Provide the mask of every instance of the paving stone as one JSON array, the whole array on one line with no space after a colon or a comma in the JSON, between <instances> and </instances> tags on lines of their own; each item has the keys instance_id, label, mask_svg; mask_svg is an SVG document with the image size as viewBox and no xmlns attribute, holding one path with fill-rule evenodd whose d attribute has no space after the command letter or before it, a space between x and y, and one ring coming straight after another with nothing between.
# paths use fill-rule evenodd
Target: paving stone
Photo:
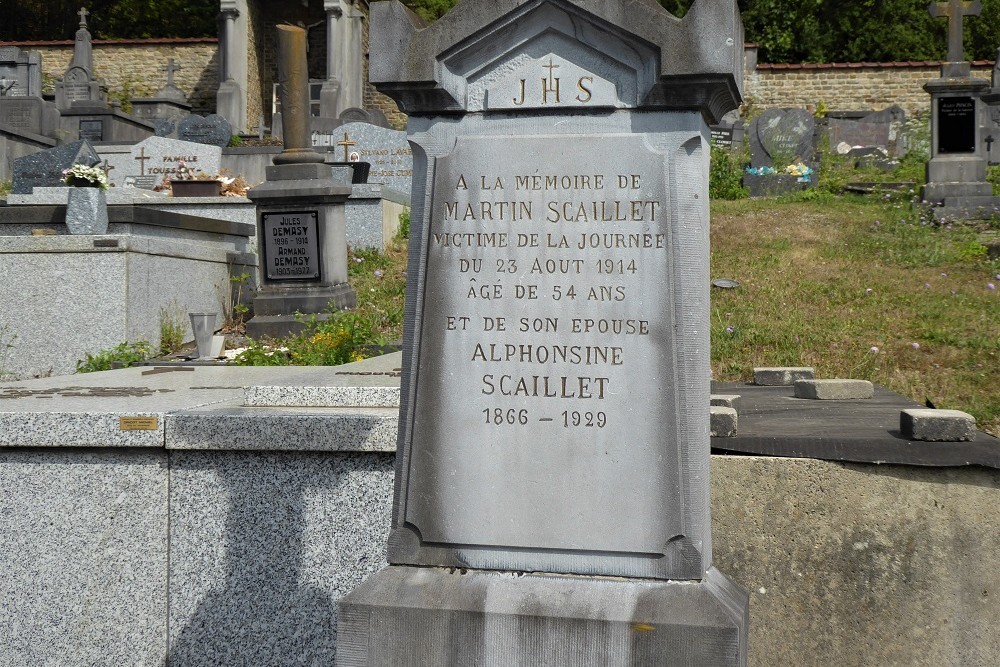
<instances>
[{"instance_id":1,"label":"paving stone","mask_svg":"<svg viewBox=\"0 0 1000 667\"><path fill-rule=\"evenodd\" d=\"M795 398L822 400L846 400L871 399L874 395L874 386L871 382L863 380L839 379L825 379L821 380L801 380L794 382Z\"/></svg>"},{"instance_id":2,"label":"paving stone","mask_svg":"<svg viewBox=\"0 0 1000 667\"><path fill-rule=\"evenodd\" d=\"M976 435L976 419L965 412L954 410L920 409L911 409L901 411L900 422L900 429L905 437L912 440L932 442L961 442L974 440Z\"/></svg>"},{"instance_id":3,"label":"paving stone","mask_svg":"<svg viewBox=\"0 0 1000 667\"><path fill-rule=\"evenodd\" d=\"M753 373L754 377L754 384L760 386L787 386L792 385L799 380L808 380L814 378L814 369L810 367L760 367L754 369Z\"/></svg>"}]
</instances>

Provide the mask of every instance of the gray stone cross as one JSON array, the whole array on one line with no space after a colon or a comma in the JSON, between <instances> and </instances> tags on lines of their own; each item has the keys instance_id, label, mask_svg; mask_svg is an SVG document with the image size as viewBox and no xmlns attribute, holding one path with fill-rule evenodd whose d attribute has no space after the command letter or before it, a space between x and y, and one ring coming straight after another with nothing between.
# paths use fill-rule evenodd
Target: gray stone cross
<instances>
[{"instance_id":1,"label":"gray stone cross","mask_svg":"<svg viewBox=\"0 0 1000 667\"><path fill-rule=\"evenodd\" d=\"M90 14L85 7L81 7L80 11L78 12L80 17L80 27L87 27L86 17Z\"/></svg>"},{"instance_id":2,"label":"gray stone cross","mask_svg":"<svg viewBox=\"0 0 1000 667\"><path fill-rule=\"evenodd\" d=\"M174 73L183 68L175 64L174 58L170 58L167 65L161 68L161 71L167 72L167 78L166 87L174 87Z\"/></svg>"},{"instance_id":3,"label":"gray stone cross","mask_svg":"<svg viewBox=\"0 0 1000 667\"><path fill-rule=\"evenodd\" d=\"M964 62L963 35L963 16L979 16L982 10L981 0L948 0L948 2L932 2L928 8L932 17L937 18L943 16L948 17L949 21L948 54L948 62Z\"/></svg>"}]
</instances>

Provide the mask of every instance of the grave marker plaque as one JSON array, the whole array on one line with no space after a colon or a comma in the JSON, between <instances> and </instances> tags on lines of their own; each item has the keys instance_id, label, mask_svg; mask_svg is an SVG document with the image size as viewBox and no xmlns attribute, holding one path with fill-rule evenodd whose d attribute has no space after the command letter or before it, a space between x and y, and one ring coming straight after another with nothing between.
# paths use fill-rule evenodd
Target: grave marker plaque
<instances>
[{"instance_id":1,"label":"grave marker plaque","mask_svg":"<svg viewBox=\"0 0 1000 667\"><path fill-rule=\"evenodd\" d=\"M266 213L261 214L266 279L272 281L321 280L319 249L320 245L318 237L318 211L313 211Z\"/></svg>"},{"instance_id":2,"label":"grave marker plaque","mask_svg":"<svg viewBox=\"0 0 1000 667\"><path fill-rule=\"evenodd\" d=\"M104 141L104 121L100 119L82 119L78 122L80 123L79 138L91 141Z\"/></svg>"},{"instance_id":3,"label":"grave marker plaque","mask_svg":"<svg viewBox=\"0 0 1000 667\"><path fill-rule=\"evenodd\" d=\"M942 97L937 100L938 104L938 152L942 154L967 153L976 153L976 130L977 116L975 99L970 97Z\"/></svg>"},{"instance_id":4,"label":"grave marker plaque","mask_svg":"<svg viewBox=\"0 0 1000 667\"><path fill-rule=\"evenodd\" d=\"M554 665L553 656L574 656L566 664L654 664L684 648L684 665L745 665L746 595L712 568L708 500L709 310L708 203L709 127L740 102L742 30L735 2L697 2L680 22L654 2L635 2L623 13L617 2L550 0L509 7L485 0L464 0L444 19L419 31L398 3L372 4L372 48L386 54L372 78L409 113L408 138L414 149L414 184L395 504L388 548L389 566L343 601L338 640L353 648L337 654L338 665L427 664ZM632 621L650 628L648 644L636 644L628 629ZM508 582L495 571L548 573L545 577ZM669 45L704 43L707 60ZM609 613L608 595L621 601L620 609L656 611ZM720 621L710 630L702 620L713 614ZM606 588L603 577L622 578ZM440 568L462 568L455 576Z\"/></svg>"}]
</instances>

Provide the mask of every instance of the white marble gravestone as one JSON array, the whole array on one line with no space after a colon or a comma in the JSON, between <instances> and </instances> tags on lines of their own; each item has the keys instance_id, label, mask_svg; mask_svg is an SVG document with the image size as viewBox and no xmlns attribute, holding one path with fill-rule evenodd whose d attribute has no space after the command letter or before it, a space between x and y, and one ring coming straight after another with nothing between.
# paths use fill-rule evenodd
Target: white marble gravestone
<instances>
[{"instance_id":1,"label":"white marble gravestone","mask_svg":"<svg viewBox=\"0 0 1000 667\"><path fill-rule=\"evenodd\" d=\"M466 0L429 28L395 1L372 5L373 80L409 114L408 137L414 148L414 188L395 505L388 548L389 566L342 601L337 660L340 666L398 664L647 665L682 656L684 665L745 665L748 595L712 568L708 499L709 387L708 125L740 103L743 33L735 1L699 2L679 21L652 0L636 2L541 0L534 2Z\"/></svg>"}]
</instances>

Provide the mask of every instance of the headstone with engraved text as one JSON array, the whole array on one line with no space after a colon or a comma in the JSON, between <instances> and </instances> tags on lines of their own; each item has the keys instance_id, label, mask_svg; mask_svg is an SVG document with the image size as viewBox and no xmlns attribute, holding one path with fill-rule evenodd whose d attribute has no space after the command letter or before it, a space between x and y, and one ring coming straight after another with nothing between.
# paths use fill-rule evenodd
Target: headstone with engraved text
<instances>
[{"instance_id":1,"label":"headstone with engraved text","mask_svg":"<svg viewBox=\"0 0 1000 667\"><path fill-rule=\"evenodd\" d=\"M344 124L329 132L313 131L311 135L313 147L327 147L332 154L332 161L343 162L351 161L351 157L355 152L360 160L371 164L368 183L381 183L392 189L405 194L410 195L413 170L413 160L412 149L406 138L406 132L383 128L369 123L352 122Z\"/></svg>"},{"instance_id":2,"label":"headstone with engraved text","mask_svg":"<svg viewBox=\"0 0 1000 667\"><path fill-rule=\"evenodd\" d=\"M101 155L108 163L110 168L109 179L115 186L126 186L130 185L150 189L166 180L182 177L182 169L187 169L193 174L202 173L213 177L219 172L221 165L221 151L220 147L153 136L134 145L129 153L109 152Z\"/></svg>"},{"instance_id":3,"label":"headstone with engraved text","mask_svg":"<svg viewBox=\"0 0 1000 667\"><path fill-rule=\"evenodd\" d=\"M750 128L750 143L751 163L753 167L770 166L780 170L789 165L799 162L809 163L813 161L815 152L815 118L805 109L769 109L753 121Z\"/></svg>"},{"instance_id":4,"label":"headstone with engraved text","mask_svg":"<svg viewBox=\"0 0 1000 667\"><path fill-rule=\"evenodd\" d=\"M41 75L42 61L41 53L35 52L26 52L17 47L12 46L0 47L0 82L3 82L0 92L0 96L7 97L42 97L42 79Z\"/></svg>"},{"instance_id":5,"label":"headstone with engraved text","mask_svg":"<svg viewBox=\"0 0 1000 667\"><path fill-rule=\"evenodd\" d=\"M182 141L204 144L222 148L227 146L232 137L232 128L229 122L223 116L213 114L205 117L191 115L179 121L177 127L177 138Z\"/></svg>"},{"instance_id":6,"label":"headstone with engraved text","mask_svg":"<svg viewBox=\"0 0 1000 667\"><path fill-rule=\"evenodd\" d=\"M419 30L398 3L372 4L373 82L409 113L408 138L414 149L414 191L395 504L387 554L390 564L341 603L337 664L554 664L552 655L576 664L655 664L682 651L688 665L745 665L747 595L711 567L708 479L709 327L708 194L709 128L740 103L743 32L735 2L695 3L681 23L654 2L631 3L629 13L608 2L544 0L511 10L487 0L465 0L436 24ZM496 571L549 573L508 578ZM650 630L638 637L635 622ZM691 42L704 48L677 50Z\"/></svg>"}]
</instances>

